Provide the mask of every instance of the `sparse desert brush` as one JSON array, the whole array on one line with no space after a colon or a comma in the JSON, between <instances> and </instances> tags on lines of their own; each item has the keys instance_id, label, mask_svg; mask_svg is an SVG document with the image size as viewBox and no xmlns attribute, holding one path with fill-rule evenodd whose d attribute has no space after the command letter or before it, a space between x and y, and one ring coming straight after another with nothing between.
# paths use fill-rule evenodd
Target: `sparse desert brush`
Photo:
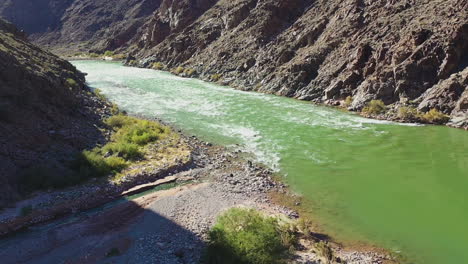
<instances>
[{"instance_id":1,"label":"sparse desert brush","mask_svg":"<svg viewBox=\"0 0 468 264\"><path fill-rule=\"evenodd\" d=\"M216 224L209 233L209 244L205 258L205 262L210 264L221 263L229 264L246 263L271 264L283 262L283 258L293 240L290 235L288 229L281 226L276 218L265 216L258 212L252 209L246 209L234 208L229 210L219 217Z\"/></svg>"},{"instance_id":2,"label":"sparse desert brush","mask_svg":"<svg viewBox=\"0 0 468 264\"><path fill-rule=\"evenodd\" d=\"M66 81L66 82L68 86L68 87L75 88L79 85L78 84L75 80L71 78L67 78Z\"/></svg>"},{"instance_id":3,"label":"sparse desert brush","mask_svg":"<svg viewBox=\"0 0 468 264\"><path fill-rule=\"evenodd\" d=\"M398 111L397 116L402 119L407 120L413 120L419 117L419 113L416 108L415 108L411 106L402 106L398 108Z\"/></svg>"},{"instance_id":4,"label":"sparse desert brush","mask_svg":"<svg viewBox=\"0 0 468 264\"><path fill-rule=\"evenodd\" d=\"M165 135L166 129L154 122L143 120L139 120L139 121L129 126L124 126L117 131L113 137L114 140L118 142L120 141L124 141L129 143L133 143L139 145L145 145L149 143L157 140Z\"/></svg>"},{"instance_id":5,"label":"sparse desert brush","mask_svg":"<svg viewBox=\"0 0 468 264\"><path fill-rule=\"evenodd\" d=\"M342 105L342 106L346 108L350 107L353 101L353 97L351 96L347 96L344 101Z\"/></svg>"},{"instance_id":6,"label":"sparse desert brush","mask_svg":"<svg viewBox=\"0 0 468 264\"><path fill-rule=\"evenodd\" d=\"M108 153L111 155L116 155L125 159L126 160L135 160L141 157L142 155L142 151L141 153L140 148L137 144L125 142L113 142L115 143L110 143L105 145L102 150L103 153Z\"/></svg>"},{"instance_id":7,"label":"sparse desert brush","mask_svg":"<svg viewBox=\"0 0 468 264\"><path fill-rule=\"evenodd\" d=\"M443 124L449 121L450 117L447 115L435 109L432 109L426 113L422 114L421 117L424 121L435 124Z\"/></svg>"},{"instance_id":8,"label":"sparse desert brush","mask_svg":"<svg viewBox=\"0 0 468 264\"><path fill-rule=\"evenodd\" d=\"M96 53L89 53L89 55L88 53L89 57L93 58L97 58L102 56Z\"/></svg>"},{"instance_id":9,"label":"sparse desert brush","mask_svg":"<svg viewBox=\"0 0 468 264\"><path fill-rule=\"evenodd\" d=\"M125 115L122 115L118 114L120 115L115 115L110 117L105 120L105 123L109 126L115 129L115 130L121 128L121 127L130 125L136 122L135 118L130 117Z\"/></svg>"},{"instance_id":10,"label":"sparse desert brush","mask_svg":"<svg viewBox=\"0 0 468 264\"><path fill-rule=\"evenodd\" d=\"M112 51L108 51L110 50L106 51L105 51L103 55L107 57L113 57L114 56L114 52Z\"/></svg>"},{"instance_id":11,"label":"sparse desert brush","mask_svg":"<svg viewBox=\"0 0 468 264\"><path fill-rule=\"evenodd\" d=\"M116 54L112 56L113 59L118 60L123 60L127 57L126 56L125 54Z\"/></svg>"},{"instance_id":12,"label":"sparse desert brush","mask_svg":"<svg viewBox=\"0 0 468 264\"><path fill-rule=\"evenodd\" d=\"M217 82L222 78L221 74L215 73L217 74L212 74L210 78L211 81L213 82Z\"/></svg>"},{"instance_id":13,"label":"sparse desert brush","mask_svg":"<svg viewBox=\"0 0 468 264\"><path fill-rule=\"evenodd\" d=\"M173 74L179 75L184 72L185 69L183 69L185 68L180 66L175 68L171 71Z\"/></svg>"},{"instance_id":14,"label":"sparse desert brush","mask_svg":"<svg viewBox=\"0 0 468 264\"><path fill-rule=\"evenodd\" d=\"M362 110L363 113L371 115L376 115L384 113L387 109L387 108L383 101L381 100L373 100L369 102Z\"/></svg>"},{"instance_id":15,"label":"sparse desert brush","mask_svg":"<svg viewBox=\"0 0 468 264\"><path fill-rule=\"evenodd\" d=\"M156 62L152 64L152 69L159 70L160 70L164 69L164 65L160 62Z\"/></svg>"},{"instance_id":16,"label":"sparse desert brush","mask_svg":"<svg viewBox=\"0 0 468 264\"><path fill-rule=\"evenodd\" d=\"M185 76L190 77L194 75L195 71L194 69L188 68L184 70L184 72Z\"/></svg>"},{"instance_id":17,"label":"sparse desert brush","mask_svg":"<svg viewBox=\"0 0 468 264\"><path fill-rule=\"evenodd\" d=\"M103 95L101 90L97 88L93 90L93 92L96 96L97 97L102 101L107 101L106 97Z\"/></svg>"},{"instance_id":18,"label":"sparse desert brush","mask_svg":"<svg viewBox=\"0 0 468 264\"><path fill-rule=\"evenodd\" d=\"M314 251L316 251L316 254L320 256L325 260L325 264L329 264L336 263L335 260L336 258L333 251L327 242L321 241L317 243L316 243L314 247Z\"/></svg>"}]
</instances>

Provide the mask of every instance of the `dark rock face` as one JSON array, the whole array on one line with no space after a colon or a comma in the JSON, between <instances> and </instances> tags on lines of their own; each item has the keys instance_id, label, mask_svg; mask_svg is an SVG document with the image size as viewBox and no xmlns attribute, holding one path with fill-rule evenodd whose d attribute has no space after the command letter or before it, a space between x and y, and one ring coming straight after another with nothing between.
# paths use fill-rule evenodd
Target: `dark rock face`
<instances>
[{"instance_id":1,"label":"dark rock face","mask_svg":"<svg viewBox=\"0 0 468 264\"><path fill-rule=\"evenodd\" d=\"M242 0L226 1L220 0L192 22L185 22L180 26L170 27L186 17L189 7L172 3L169 16L162 5L151 21L166 21L147 28L138 43L138 49L128 49L149 66L152 61L162 62L171 67L182 66L195 69L202 78L215 73L221 74L226 84L243 89L271 93L324 103L335 104L349 96L354 97L350 109L359 110L370 100L379 99L389 104L405 101L420 102L418 109L426 111L433 108L453 116L461 113L456 106L460 104L467 86L463 80L463 71L468 65L468 0L446 0L441 3L432 1L416 0L372 1L312 1L296 0L274 1Z\"/></svg>"},{"instance_id":2,"label":"dark rock face","mask_svg":"<svg viewBox=\"0 0 468 264\"><path fill-rule=\"evenodd\" d=\"M59 52L76 51L82 51L101 52L118 48L126 44L143 26L160 4L162 0L115 0L111 1L105 0L39 0L35 1L25 0L7 0L4 4L0 4L0 16L8 20L27 32L32 40L39 45L50 47Z\"/></svg>"},{"instance_id":3,"label":"dark rock face","mask_svg":"<svg viewBox=\"0 0 468 264\"><path fill-rule=\"evenodd\" d=\"M25 171L34 168L38 169L34 173L40 174L38 167L54 167L58 171L64 171L64 161L71 159L75 153L86 147L93 146L102 136L98 128L101 118L96 112L97 107L94 103L84 84L84 75L69 63L29 43L25 36L11 24L0 20L0 171L0 207L17 198L19 194L18 180Z\"/></svg>"},{"instance_id":4,"label":"dark rock face","mask_svg":"<svg viewBox=\"0 0 468 264\"><path fill-rule=\"evenodd\" d=\"M33 0L35 1L27 0L3 0L4 4L0 4L0 16L2 16L6 19L15 23L17 27L31 34L40 33L56 30L60 27L61 19L62 15L74 0Z\"/></svg>"},{"instance_id":5,"label":"dark rock face","mask_svg":"<svg viewBox=\"0 0 468 264\"><path fill-rule=\"evenodd\" d=\"M403 102L417 102L420 110L436 109L453 116L461 111L455 109L466 89L466 84L453 75L462 74L468 65L468 0L445 0L439 1L417 0L223 0L72 0L67 9L62 8L68 1L59 4L52 0L36 2L54 6L54 14L62 13L58 28L50 20L46 25L51 31L33 32L32 38L39 44L60 47L72 43L81 43L78 49L102 51L112 49L137 57L142 67L148 67L154 62L161 62L170 68L180 66L194 69L201 78L209 79L212 74L220 74L223 83L242 89L270 93L323 103L336 105L348 96L352 96L351 110L361 110L370 100L379 99L388 104ZM27 1L20 0L15 6L11 0L0 8L0 13L8 17L19 12L17 7ZM41 24L41 16L30 19ZM441 86L450 86L449 91L443 92ZM449 85L453 81L458 84Z\"/></svg>"}]
</instances>

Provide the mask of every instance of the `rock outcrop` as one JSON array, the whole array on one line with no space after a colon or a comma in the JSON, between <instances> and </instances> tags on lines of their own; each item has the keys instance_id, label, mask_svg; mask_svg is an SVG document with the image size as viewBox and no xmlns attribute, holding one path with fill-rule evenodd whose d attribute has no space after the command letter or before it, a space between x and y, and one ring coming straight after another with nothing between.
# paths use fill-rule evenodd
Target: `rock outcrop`
<instances>
[{"instance_id":1,"label":"rock outcrop","mask_svg":"<svg viewBox=\"0 0 468 264\"><path fill-rule=\"evenodd\" d=\"M71 4L62 14L59 27L50 31L34 32L32 36L38 44L63 47L66 42L71 49L98 50L115 49L119 52L129 54L135 58L138 66L149 67L157 61L169 69L180 66L192 69L202 78L209 79L215 74L223 83L240 89L258 91L334 105L340 105L346 97L352 97L352 102L347 104L350 110L360 111L370 100L380 99L386 104L403 105L410 101L411 106L423 112L433 108L459 120L451 124L462 124L461 119L465 119L463 97L466 87L463 71L468 67L468 0L288 0L152 0L111 1L71 0ZM14 9L11 3L9 8L0 9L0 14L10 14ZM42 0L50 5L56 1Z\"/></svg>"},{"instance_id":2,"label":"rock outcrop","mask_svg":"<svg viewBox=\"0 0 468 264\"><path fill-rule=\"evenodd\" d=\"M63 171L64 162L71 159L76 152L96 144L102 137L102 132L98 129L101 122L101 117L96 111L100 104L94 102L92 96L84 84L84 75L68 62L29 43L25 35L14 26L0 19L0 197L0 207L17 198L20 192L19 180L26 172L36 174L38 179L42 177L59 177L63 175L45 175L44 168L54 168L55 172Z\"/></svg>"},{"instance_id":3,"label":"rock outcrop","mask_svg":"<svg viewBox=\"0 0 468 264\"><path fill-rule=\"evenodd\" d=\"M352 96L351 110L361 110L369 100L379 99L388 104L411 102L421 111L427 111L433 108L458 119L451 124L462 124L467 119L462 96L467 89L465 73L468 63L468 0L426 1L422 0L364 1L349 0L345 1L300 1L296 0L274 1L243 0L229 1L220 0L192 23L171 33L162 27L148 27L135 48L129 49L135 57L142 59L140 65L148 67L154 62L162 62L169 68L180 66L194 69L203 79L215 74L222 75L224 83L241 89L259 91L335 105L347 97ZM174 5L170 17L159 11L153 20L165 20L170 25L180 20L177 14L184 14L188 7Z\"/></svg>"},{"instance_id":4,"label":"rock outcrop","mask_svg":"<svg viewBox=\"0 0 468 264\"><path fill-rule=\"evenodd\" d=\"M0 4L0 16L15 24L21 29L27 32L35 43L53 50L59 53L65 53L82 51L91 52L102 52L118 48L127 44L137 33L149 19L160 4L161 0L115 0L111 1L105 0L38 0L34 1L24 0L7 0L4 4Z\"/></svg>"}]
</instances>

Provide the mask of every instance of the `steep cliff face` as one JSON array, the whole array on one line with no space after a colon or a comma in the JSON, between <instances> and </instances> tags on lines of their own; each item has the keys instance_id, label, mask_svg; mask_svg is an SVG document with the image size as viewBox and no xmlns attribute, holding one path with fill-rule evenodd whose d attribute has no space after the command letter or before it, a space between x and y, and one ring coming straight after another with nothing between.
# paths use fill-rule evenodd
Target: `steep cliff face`
<instances>
[{"instance_id":1,"label":"steep cliff face","mask_svg":"<svg viewBox=\"0 0 468 264\"><path fill-rule=\"evenodd\" d=\"M237 88L270 93L334 105L340 105L346 97L352 97L352 102L347 101L349 110L360 110L371 100L378 99L391 106L393 112L384 118L394 118L399 105L407 105L424 112L434 108L451 116L453 125L468 128L466 102L466 69L468 65L468 0L266 0L148 0L110 1L74 0L66 1L40 0L37 4L46 4L53 10L51 18L39 32L31 29L33 40L42 45L49 45L60 51L73 50L96 51L114 50L134 56L139 66L150 67L153 62L160 62L170 68L181 66L196 70L200 77L207 79L214 73L222 77L222 82ZM20 20L18 14L20 5L32 7L22 0L14 2L10 0L9 4L0 5L0 15L16 14L16 20ZM43 24L41 16L32 15L28 22ZM58 25L55 17L61 17Z\"/></svg>"},{"instance_id":2,"label":"steep cliff face","mask_svg":"<svg viewBox=\"0 0 468 264\"><path fill-rule=\"evenodd\" d=\"M96 112L97 107L84 84L84 75L69 63L29 43L23 33L16 29L13 25L0 20L0 169L0 207L18 197L20 191L19 180L26 171L37 174L38 180L41 176L41 168L46 166L57 168L57 172L61 171L64 161L71 158L78 151L88 146L93 146L102 135L95 124L100 124L101 117ZM54 175L42 175L48 177Z\"/></svg>"},{"instance_id":3,"label":"steep cliff face","mask_svg":"<svg viewBox=\"0 0 468 264\"><path fill-rule=\"evenodd\" d=\"M60 53L79 51L101 52L118 48L126 44L143 26L149 19L160 4L161 0L119 0L115 1L99 0L40 0L36 1L22 0L7 0L4 4L0 4L0 16L10 21L29 34L31 39L37 44L50 48Z\"/></svg>"},{"instance_id":4,"label":"steep cliff face","mask_svg":"<svg viewBox=\"0 0 468 264\"><path fill-rule=\"evenodd\" d=\"M329 1L286 0L282 1L264 0L220 0L194 21L171 33L166 27L154 26L147 28L136 48L132 50L141 61L141 66L147 66L156 61L166 63L168 67L183 66L195 69L204 78L216 73L221 74L225 83L235 87L336 105L348 96L354 97L350 109L359 110L372 99L381 99L387 104L410 104L422 111L434 108L457 117L458 126L468 126L464 93L467 81L465 69L468 65L468 0L442 0L438 1L420 0L367 1L363 0ZM191 10L186 5L172 5L171 13L157 11L152 21L166 21L166 25L176 24Z\"/></svg>"}]
</instances>

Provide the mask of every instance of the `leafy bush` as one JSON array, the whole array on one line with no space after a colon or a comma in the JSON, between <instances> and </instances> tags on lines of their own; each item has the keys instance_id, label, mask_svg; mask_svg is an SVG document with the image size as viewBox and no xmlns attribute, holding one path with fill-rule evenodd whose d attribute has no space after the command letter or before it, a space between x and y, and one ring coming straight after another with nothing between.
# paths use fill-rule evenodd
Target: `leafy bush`
<instances>
[{"instance_id":1,"label":"leafy bush","mask_svg":"<svg viewBox=\"0 0 468 264\"><path fill-rule=\"evenodd\" d=\"M214 264L220 263L227 264L238 264L243 263L260 264L281 263L284 256L287 250L287 245L283 244L282 237L283 232L277 220L271 217L265 217L255 210L251 210L234 208L219 217L216 224L209 233L209 239L210 239L205 258L207 263Z\"/></svg>"},{"instance_id":2,"label":"leafy bush","mask_svg":"<svg viewBox=\"0 0 468 264\"><path fill-rule=\"evenodd\" d=\"M113 57L114 56L114 52L112 51L105 51L104 56L109 57Z\"/></svg>"},{"instance_id":3,"label":"leafy bush","mask_svg":"<svg viewBox=\"0 0 468 264\"><path fill-rule=\"evenodd\" d=\"M70 87L74 88L78 86L78 84L75 80L71 78L67 78L66 81L67 85Z\"/></svg>"},{"instance_id":4,"label":"leafy bush","mask_svg":"<svg viewBox=\"0 0 468 264\"><path fill-rule=\"evenodd\" d=\"M122 157L126 160L134 160L140 158L142 155L138 145L132 143L122 142L116 142L114 143L110 143L104 146L102 150L103 153L110 153L110 155L114 155L115 153L118 157Z\"/></svg>"},{"instance_id":5,"label":"leafy bush","mask_svg":"<svg viewBox=\"0 0 468 264\"><path fill-rule=\"evenodd\" d=\"M431 109L430 111L422 115L421 118L426 121L430 123L439 124L443 124L449 121L450 117L442 113L435 109Z\"/></svg>"},{"instance_id":6,"label":"leafy bush","mask_svg":"<svg viewBox=\"0 0 468 264\"><path fill-rule=\"evenodd\" d=\"M296 226L298 230L299 231L303 233L305 237L310 237L312 233L312 223L310 220L302 218L300 218L297 223Z\"/></svg>"},{"instance_id":7,"label":"leafy bush","mask_svg":"<svg viewBox=\"0 0 468 264\"><path fill-rule=\"evenodd\" d=\"M122 115L117 115L107 119L105 122L116 131L112 137L112 141L101 147L97 147L91 150L85 150L78 154L76 158L69 163L67 168L59 170L52 167L42 166L36 166L24 170L20 176L20 182L23 187L24 192L29 192L40 189L61 188L79 183L88 179L96 177L102 177L117 174L129 166L130 162L139 158L143 157L142 146L163 137L170 132L169 128L162 126L158 123L134 118Z\"/></svg>"},{"instance_id":8,"label":"leafy bush","mask_svg":"<svg viewBox=\"0 0 468 264\"><path fill-rule=\"evenodd\" d=\"M104 159L107 165L112 173L117 173L128 167L128 163L122 158L120 157L112 156Z\"/></svg>"},{"instance_id":9,"label":"leafy bush","mask_svg":"<svg viewBox=\"0 0 468 264\"><path fill-rule=\"evenodd\" d=\"M101 90L97 88L92 92L97 96L95 97L98 97L101 101L105 101L107 100L105 96L103 95Z\"/></svg>"},{"instance_id":10,"label":"leafy bush","mask_svg":"<svg viewBox=\"0 0 468 264\"><path fill-rule=\"evenodd\" d=\"M194 75L195 71L194 69L185 69L184 74L188 77L190 77Z\"/></svg>"},{"instance_id":11,"label":"leafy bush","mask_svg":"<svg viewBox=\"0 0 468 264\"><path fill-rule=\"evenodd\" d=\"M125 115L115 115L105 120L105 122L106 124L114 129L118 129L124 127L124 126L128 126L135 123L136 121L135 119Z\"/></svg>"},{"instance_id":12,"label":"leafy bush","mask_svg":"<svg viewBox=\"0 0 468 264\"><path fill-rule=\"evenodd\" d=\"M412 120L418 117L419 114L416 108L409 106L403 106L398 108L398 114L397 114L399 118L407 120Z\"/></svg>"},{"instance_id":13,"label":"leafy bush","mask_svg":"<svg viewBox=\"0 0 468 264\"><path fill-rule=\"evenodd\" d=\"M119 130L117 132L114 136L114 140L118 142L123 141L140 145L144 145L156 140L160 138L165 131L160 125L149 121L143 120L137 122L130 126L124 126Z\"/></svg>"},{"instance_id":14,"label":"leafy bush","mask_svg":"<svg viewBox=\"0 0 468 264\"><path fill-rule=\"evenodd\" d=\"M372 115L376 115L384 113L386 110L387 109L383 101L379 100L373 100L369 102L366 107L363 108L362 112L368 114Z\"/></svg>"},{"instance_id":15,"label":"leafy bush","mask_svg":"<svg viewBox=\"0 0 468 264\"><path fill-rule=\"evenodd\" d=\"M116 104L112 103L111 105L111 109L110 111L112 115L118 115L120 113L120 109L119 108Z\"/></svg>"},{"instance_id":16,"label":"leafy bush","mask_svg":"<svg viewBox=\"0 0 468 264\"><path fill-rule=\"evenodd\" d=\"M160 62L155 62L154 64L153 62L152 69L158 70L162 70L164 67L164 65Z\"/></svg>"},{"instance_id":17,"label":"leafy bush","mask_svg":"<svg viewBox=\"0 0 468 264\"><path fill-rule=\"evenodd\" d=\"M89 53L89 57L93 58L97 58L101 56L102 55L100 55L96 53Z\"/></svg>"},{"instance_id":18,"label":"leafy bush","mask_svg":"<svg viewBox=\"0 0 468 264\"><path fill-rule=\"evenodd\" d=\"M173 73L177 75L178 75L184 72L185 68L184 70L184 67L179 66L179 67L173 69L172 72Z\"/></svg>"},{"instance_id":19,"label":"leafy bush","mask_svg":"<svg viewBox=\"0 0 468 264\"><path fill-rule=\"evenodd\" d=\"M99 148L96 148L91 151L86 150L79 154L73 163L72 168L83 178L102 177L110 175L111 173L115 173L119 172L124 169L128 166L127 162L123 158L119 157L113 156L106 158L103 156Z\"/></svg>"},{"instance_id":20,"label":"leafy bush","mask_svg":"<svg viewBox=\"0 0 468 264\"><path fill-rule=\"evenodd\" d=\"M112 56L114 58L112 59L119 60L123 60L127 57L126 56L125 54L116 54Z\"/></svg>"},{"instance_id":21,"label":"leafy bush","mask_svg":"<svg viewBox=\"0 0 468 264\"><path fill-rule=\"evenodd\" d=\"M219 74L212 74L210 80L213 82L218 82L221 78L222 76Z\"/></svg>"},{"instance_id":22,"label":"leafy bush","mask_svg":"<svg viewBox=\"0 0 468 264\"><path fill-rule=\"evenodd\" d=\"M348 96L348 98L347 96L343 103L343 107L348 108L350 105L351 107L351 105L353 101L353 97L352 96Z\"/></svg>"},{"instance_id":23,"label":"leafy bush","mask_svg":"<svg viewBox=\"0 0 468 264\"><path fill-rule=\"evenodd\" d=\"M315 249L317 254L325 259L325 264L329 264L336 263L336 258L333 251L327 243L323 241L321 241L315 244Z\"/></svg>"}]
</instances>

